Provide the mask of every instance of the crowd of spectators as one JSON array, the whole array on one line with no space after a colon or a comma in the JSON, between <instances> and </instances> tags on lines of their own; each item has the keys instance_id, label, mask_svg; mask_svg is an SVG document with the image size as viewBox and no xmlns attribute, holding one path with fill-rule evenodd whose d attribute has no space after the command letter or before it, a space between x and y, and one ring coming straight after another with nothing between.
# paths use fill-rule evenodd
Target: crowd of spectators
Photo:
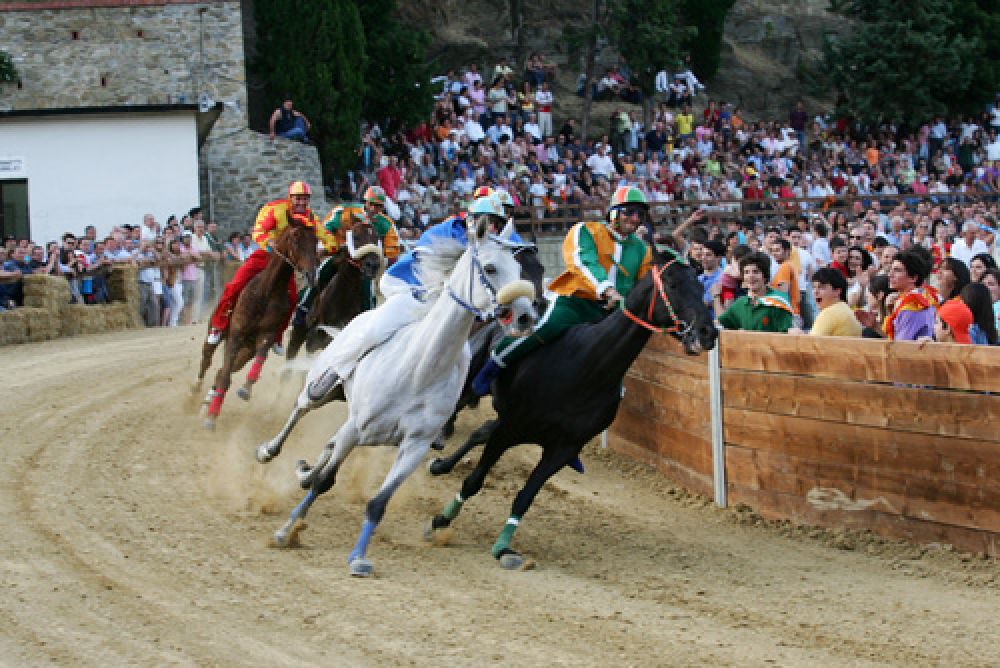
<instances>
[{"instance_id":1,"label":"crowd of spectators","mask_svg":"<svg viewBox=\"0 0 1000 668\"><path fill-rule=\"evenodd\" d=\"M180 218L172 214L162 225L153 214L146 214L140 224L117 226L105 237L99 239L95 225L87 225L80 236L71 232L63 233L61 240L42 245L24 239L6 238L0 251L0 311L23 306L23 276L38 273L65 277L69 284L72 303L99 304L109 301L108 278L113 267L123 265L136 266L142 319L147 326L173 326L196 323L202 320L222 289L220 266L224 260L243 262L256 247L249 233L243 234L233 233L226 242L219 235L217 223L203 221L201 209L196 207Z\"/></svg>"},{"instance_id":2,"label":"crowd of spectators","mask_svg":"<svg viewBox=\"0 0 1000 668\"><path fill-rule=\"evenodd\" d=\"M536 218L562 217L560 209L588 212L602 210L615 186L637 185L660 212L671 201L703 202L711 209L745 212L749 202L801 198L813 200L787 204L789 209L825 210L841 197L911 195L944 202L957 193L1000 190L1000 99L978 116L959 119L934 118L911 128L890 124L864 131L848 120L795 104L784 119L751 120L733 104L707 97L704 87L685 66L672 77L661 71L652 114L646 121L628 91L636 86L623 59L602 78L619 82L611 87L596 83L598 96L616 103L600 137L582 137L577 119L553 117L555 70L537 53L517 76L505 59L483 72L474 64L436 78L442 90L427 121L387 137L376 123L364 125L357 169L351 175L347 189L352 196L373 184L381 185L399 205L402 237L412 236L430 223L460 211L476 188L484 185L505 189Z\"/></svg>"},{"instance_id":3,"label":"crowd of spectators","mask_svg":"<svg viewBox=\"0 0 1000 668\"><path fill-rule=\"evenodd\" d=\"M371 184L385 188L403 240L415 239L426 226L462 211L480 185L506 190L536 220L563 215L601 216L615 187L636 185L649 199L654 216L677 206L706 208L710 224L659 239L681 245L701 270L707 299L722 324L735 324L726 314L740 297L777 308L786 301L792 319L761 316L771 329L828 333L829 321L848 312L868 336L908 336L882 329L899 288L891 280L895 254L905 253L910 274L926 260L928 269L915 285L931 285L941 293L941 303L960 298L976 317L971 332L995 343L997 322L983 323L986 301L994 311L1000 298L997 268L997 194L1000 190L1000 97L979 116L956 119L933 118L911 128L888 124L869 130L796 103L784 119L751 120L730 103L711 99L688 67L658 74L652 115L644 121L631 71L623 59L595 84L595 97L611 101L613 110L600 137L583 137L576 118L555 116L558 69L540 54L532 54L520 72L504 59L482 70L474 63L433 80L441 89L426 121L387 137L374 122L363 126L356 170L351 171L344 197L356 197ZM148 214L142 224L115 229L101 240L93 227L44 246L7 238L0 259L0 309L20 304L18 280L25 273L42 272L67 276L75 302L98 303L107 299L106 273L116 262L138 265L144 322L150 325L198 322L220 289L219 260L243 261L254 247L249 234L234 234L223 244L213 223L205 224L196 208L179 221L172 215L163 226ZM761 280L747 281L743 268L759 272Z\"/></svg>"}]
</instances>

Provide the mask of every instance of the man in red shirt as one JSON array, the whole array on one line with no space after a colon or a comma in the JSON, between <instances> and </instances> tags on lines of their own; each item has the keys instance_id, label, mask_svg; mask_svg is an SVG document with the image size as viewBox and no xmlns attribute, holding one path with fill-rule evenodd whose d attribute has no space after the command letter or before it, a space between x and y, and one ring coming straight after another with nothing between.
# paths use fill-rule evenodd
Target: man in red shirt
<instances>
[{"instance_id":1,"label":"man in red shirt","mask_svg":"<svg viewBox=\"0 0 1000 668\"><path fill-rule=\"evenodd\" d=\"M376 173L379 184L383 189L387 196L395 200L402 178L401 173L398 167L398 159L394 156L389 156L387 165L379 169Z\"/></svg>"}]
</instances>

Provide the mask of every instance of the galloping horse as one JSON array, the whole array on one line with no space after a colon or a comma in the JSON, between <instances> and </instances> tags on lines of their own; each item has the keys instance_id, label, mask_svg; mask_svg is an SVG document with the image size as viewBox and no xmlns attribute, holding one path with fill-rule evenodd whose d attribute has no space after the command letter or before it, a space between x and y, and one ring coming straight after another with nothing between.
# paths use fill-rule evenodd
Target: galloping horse
<instances>
[{"instance_id":1,"label":"galloping horse","mask_svg":"<svg viewBox=\"0 0 1000 668\"><path fill-rule=\"evenodd\" d=\"M377 231L369 223L354 226L347 234L347 244L343 247L341 256L330 260L338 263L336 274L316 298L303 326L294 326L290 335L286 359L293 360L304 343L308 352L312 353L328 344L331 336L322 328L326 326L342 329L356 316L374 306L373 281L381 267L382 251Z\"/></svg>"},{"instance_id":2,"label":"galloping horse","mask_svg":"<svg viewBox=\"0 0 1000 668\"><path fill-rule=\"evenodd\" d=\"M254 360L244 385L238 392L241 398L249 400L252 386L259 378L263 364L270 349L286 321L294 302L293 272L297 271L304 275L307 283L311 283L317 266L317 241L314 230L293 220L278 236L274 243L265 269L251 279L240 294L232 313L229 328L222 334L225 345L224 360L209 396L209 404L204 425L207 429L214 429L226 393L230 386L232 374L241 369L250 359ZM201 367L198 376L199 386L210 366L215 351L219 344L206 342L203 346Z\"/></svg>"},{"instance_id":3,"label":"galloping horse","mask_svg":"<svg viewBox=\"0 0 1000 668\"><path fill-rule=\"evenodd\" d=\"M531 300L533 288L519 277L519 268L507 243L514 228L509 224L496 240L488 236L485 216L470 226L468 247L449 239L438 240L420 266L425 287L441 286L424 311L423 317L399 330L391 338L366 353L343 381L343 391L350 405L347 420L327 444L313 467L299 461L298 474L301 486L310 490L304 500L293 510L287 522L274 534L273 543L281 547L295 543L306 513L316 498L332 487L340 465L356 445L398 444L398 455L377 495L369 501L360 535L348 559L351 575L368 576L375 568L366 558L368 544L391 496L419 464L453 410L468 371L469 355L466 343L474 321L504 304L510 304L512 324L525 335L532 331L536 315ZM393 300L357 318L322 353L313 366L293 412L279 436L257 448L258 461L265 462L278 455L285 439L301 415L335 398L334 391L316 398L310 389L328 373L340 341L349 340L355 329L363 332L367 318L378 316L381 309L394 307Z\"/></svg>"},{"instance_id":4,"label":"galloping horse","mask_svg":"<svg viewBox=\"0 0 1000 668\"><path fill-rule=\"evenodd\" d=\"M509 546L515 530L545 481L577 457L585 444L613 423L621 398L623 377L654 331L670 332L682 341L689 355L714 347L717 334L702 299L703 290L693 269L675 255L664 257L656 252L654 268L629 292L624 308L593 324L584 324L571 328L559 340L537 349L517 365L502 372L494 386L494 406L499 417L488 430L486 446L475 469L465 478L460 493L432 520L426 538L451 524L466 501L479 492L490 469L508 449L520 444L538 444L543 448L540 460L513 501L510 517L491 551L504 568L520 568L524 559ZM471 440L450 457L432 462L432 474L448 473L476 443Z\"/></svg>"},{"instance_id":5,"label":"galloping horse","mask_svg":"<svg viewBox=\"0 0 1000 668\"><path fill-rule=\"evenodd\" d=\"M444 427L441 440L433 446L438 450L443 449L443 440L451 436L454 431L454 424L459 413L466 408L477 406L480 398L472 389L472 380L488 359L492 349L504 335L504 324L494 319L474 328L469 341L471 356L469 373L454 411ZM544 313L547 303L544 294L544 267L538 259L538 250L536 244L526 244L515 251L515 257L521 266L521 278L532 283L536 293L535 308L538 313Z\"/></svg>"}]
</instances>

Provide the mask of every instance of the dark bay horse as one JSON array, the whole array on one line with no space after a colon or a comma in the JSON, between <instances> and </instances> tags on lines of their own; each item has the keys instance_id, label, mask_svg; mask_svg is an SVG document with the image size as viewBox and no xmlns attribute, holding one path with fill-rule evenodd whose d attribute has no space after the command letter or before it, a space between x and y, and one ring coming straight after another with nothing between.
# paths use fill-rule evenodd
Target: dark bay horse
<instances>
[{"instance_id":1,"label":"dark bay horse","mask_svg":"<svg viewBox=\"0 0 1000 668\"><path fill-rule=\"evenodd\" d=\"M585 444L612 424L620 402L623 377L654 331L670 332L681 340L690 355L714 347L717 334L702 299L703 290L693 269L673 254L664 257L657 253L654 268L631 290L624 307L597 323L573 326L559 340L539 348L515 366L502 372L492 388L498 419L486 428L488 436L485 448L474 470L465 478L460 493L431 521L427 537L451 524L466 501L479 492L489 471L507 450L519 444L540 444L543 455L512 504L511 515L491 551L504 568L519 568L524 559L509 546L517 526L546 481L578 456ZM448 473L476 443L472 439L447 459L435 460L432 473Z\"/></svg>"},{"instance_id":2,"label":"dark bay horse","mask_svg":"<svg viewBox=\"0 0 1000 668\"><path fill-rule=\"evenodd\" d=\"M249 399L252 386L258 379L268 353L285 323L294 304L293 274L297 271L305 276L307 283L312 283L317 265L317 238L312 228L293 221L277 236L266 267L249 281L241 292L231 315L229 326L222 336L225 346L224 361L215 378L204 426L213 430L231 380L231 375L243 368L250 359L255 359L244 385L239 391L241 398ZM198 376L199 385L210 365L217 345L206 342L203 346L201 367Z\"/></svg>"},{"instance_id":3,"label":"dark bay horse","mask_svg":"<svg viewBox=\"0 0 1000 668\"><path fill-rule=\"evenodd\" d=\"M294 359L304 343L307 352L312 353L328 344L331 337L322 327L342 329L356 316L374 306L374 280L382 266L382 251L378 234L370 224L362 224L352 229L347 242L337 256L328 260L337 264L335 274L314 301L304 325L293 327L289 339L287 359Z\"/></svg>"},{"instance_id":4,"label":"dark bay horse","mask_svg":"<svg viewBox=\"0 0 1000 668\"><path fill-rule=\"evenodd\" d=\"M491 320L474 328L469 341L471 356L469 372L460 397L453 414L445 426L441 439L432 446L436 449L444 449L443 440L451 436L454 430L454 424L459 413L466 408L478 405L479 398L472 389L472 381L489 357L491 350L505 334L505 326L497 320ZM535 288L535 308L538 313L544 313L547 305L544 295L544 267L539 260L537 245L527 244L522 248L516 251L515 256L521 268L521 278L532 283Z\"/></svg>"}]
</instances>

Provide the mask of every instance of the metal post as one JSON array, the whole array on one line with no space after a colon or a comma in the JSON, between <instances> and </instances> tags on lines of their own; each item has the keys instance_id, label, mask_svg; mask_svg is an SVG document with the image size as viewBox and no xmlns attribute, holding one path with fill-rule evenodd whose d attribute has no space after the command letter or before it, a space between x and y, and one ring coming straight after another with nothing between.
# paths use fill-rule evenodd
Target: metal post
<instances>
[{"instance_id":1,"label":"metal post","mask_svg":"<svg viewBox=\"0 0 1000 668\"><path fill-rule=\"evenodd\" d=\"M725 508L727 504L727 493L725 463L725 448L724 443L720 354L721 336L709 354L709 375L713 476L714 499L717 506Z\"/></svg>"}]
</instances>

